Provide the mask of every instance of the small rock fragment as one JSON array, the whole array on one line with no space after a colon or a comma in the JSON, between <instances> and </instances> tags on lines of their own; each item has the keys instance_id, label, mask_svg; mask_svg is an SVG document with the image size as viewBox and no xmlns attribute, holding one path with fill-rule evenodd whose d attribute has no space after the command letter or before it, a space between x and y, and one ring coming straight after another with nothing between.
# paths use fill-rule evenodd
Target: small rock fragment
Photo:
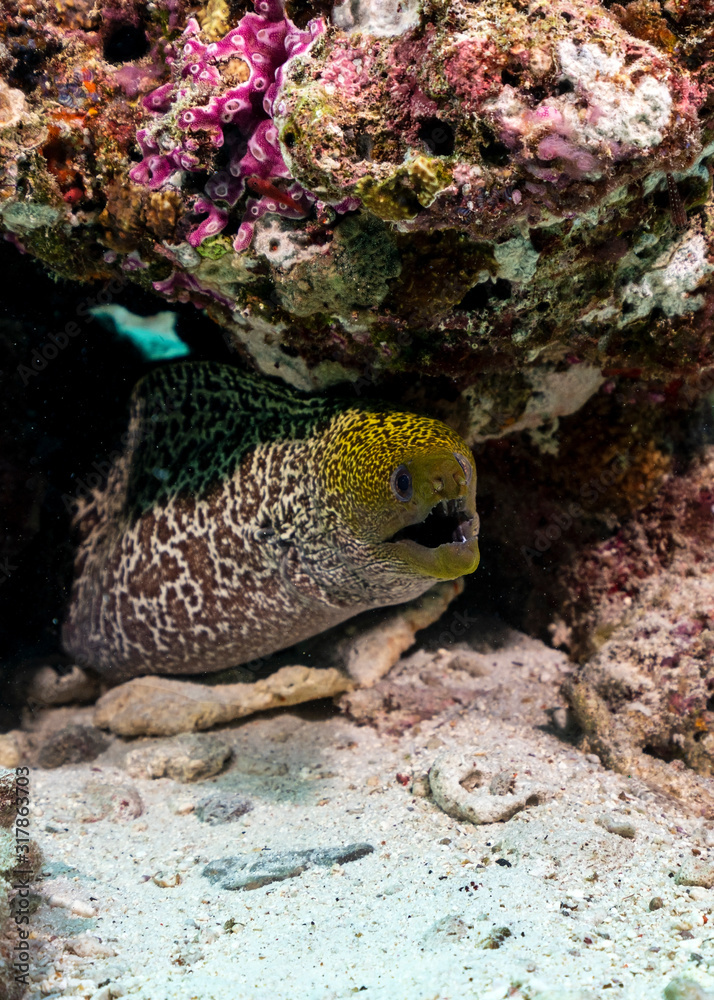
<instances>
[{"instance_id":1,"label":"small rock fragment","mask_svg":"<svg viewBox=\"0 0 714 1000\"><path fill-rule=\"evenodd\" d=\"M91 823L110 818L114 821L134 820L143 814L143 802L137 790L132 785L116 783L110 780L96 780L92 779L85 785L82 798L74 810L74 818L81 822Z\"/></svg>"},{"instance_id":2,"label":"small rock fragment","mask_svg":"<svg viewBox=\"0 0 714 1000\"><path fill-rule=\"evenodd\" d=\"M108 747L109 741L106 736L94 727L72 724L55 733L46 740L40 749L37 756L37 763L39 767L49 769L68 764L75 764L94 760Z\"/></svg>"},{"instance_id":3,"label":"small rock fragment","mask_svg":"<svg viewBox=\"0 0 714 1000\"><path fill-rule=\"evenodd\" d=\"M678 976L670 982L664 990L663 995L666 1000L714 1000L714 993L704 990L699 984L692 980Z\"/></svg>"},{"instance_id":4,"label":"small rock fragment","mask_svg":"<svg viewBox=\"0 0 714 1000\"><path fill-rule=\"evenodd\" d=\"M474 677L484 677L492 673L493 667L485 656L467 647L463 649L457 649L453 651L444 649L439 651L445 661L444 666L451 671L459 670L463 671Z\"/></svg>"},{"instance_id":5,"label":"small rock fragment","mask_svg":"<svg viewBox=\"0 0 714 1000\"><path fill-rule=\"evenodd\" d=\"M559 732L563 733L568 729L569 723L568 713L565 708L559 707L552 711L551 716L553 724Z\"/></svg>"},{"instance_id":6,"label":"small rock fragment","mask_svg":"<svg viewBox=\"0 0 714 1000\"><path fill-rule=\"evenodd\" d=\"M700 859L691 859L684 863L675 876L675 884L683 886L698 886L707 889L714 887L714 865Z\"/></svg>"},{"instance_id":7,"label":"small rock fragment","mask_svg":"<svg viewBox=\"0 0 714 1000\"><path fill-rule=\"evenodd\" d=\"M199 820L210 825L216 825L234 822L254 808L250 800L235 793L209 795L195 804L195 813Z\"/></svg>"},{"instance_id":8,"label":"small rock fragment","mask_svg":"<svg viewBox=\"0 0 714 1000\"><path fill-rule=\"evenodd\" d=\"M468 932L469 928L461 916L455 915L448 915L441 918L434 923L427 932L423 939L424 944L430 945L447 943L453 940L460 941Z\"/></svg>"},{"instance_id":9,"label":"small rock fragment","mask_svg":"<svg viewBox=\"0 0 714 1000\"><path fill-rule=\"evenodd\" d=\"M78 916L88 918L97 916L97 910L87 902L60 894L54 894L49 897L48 902L50 906L65 909Z\"/></svg>"},{"instance_id":10,"label":"small rock fragment","mask_svg":"<svg viewBox=\"0 0 714 1000\"><path fill-rule=\"evenodd\" d=\"M89 674L76 664L63 671L49 665L43 665L32 676L27 687L26 696L28 701L47 706L67 704L73 702L92 702L99 692L99 683L97 678Z\"/></svg>"},{"instance_id":11,"label":"small rock fragment","mask_svg":"<svg viewBox=\"0 0 714 1000\"><path fill-rule=\"evenodd\" d=\"M170 873L158 872L152 876L152 880L158 887L165 888L174 888L181 884L181 877L178 872Z\"/></svg>"},{"instance_id":12,"label":"small rock fragment","mask_svg":"<svg viewBox=\"0 0 714 1000\"><path fill-rule=\"evenodd\" d=\"M657 896L652 898L649 903L649 911L655 911L660 909L664 906L664 902L662 898Z\"/></svg>"},{"instance_id":13,"label":"small rock fragment","mask_svg":"<svg viewBox=\"0 0 714 1000\"><path fill-rule=\"evenodd\" d=\"M636 835L636 829L632 823L624 818L607 814L597 818L595 822L604 829L611 833L627 839L635 839Z\"/></svg>"},{"instance_id":14,"label":"small rock fragment","mask_svg":"<svg viewBox=\"0 0 714 1000\"><path fill-rule=\"evenodd\" d=\"M20 764L21 756L17 739L13 731L5 734L0 734L0 767L14 769Z\"/></svg>"},{"instance_id":15,"label":"small rock fragment","mask_svg":"<svg viewBox=\"0 0 714 1000\"><path fill-rule=\"evenodd\" d=\"M432 794L437 805L451 816L477 824L504 822L525 808L539 805L555 793L544 784L521 779L512 771L502 771L490 776L485 770L482 757L477 767L472 756L458 752L448 751L436 759L429 773L429 781Z\"/></svg>"},{"instance_id":16,"label":"small rock fragment","mask_svg":"<svg viewBox=\"0 0 714 1000\"><path fill-rule=\"evenodd\" d=\"M147 778L154 778L168 777L180 782L196 781L207 778L220 772L232 754L231 748L223 741L216 737L199 734L185 734L172 738L153 741L129 752L125 759L125 766L128 773L134 777Z\"/></svg>"},{"instance_id":17,"label":"small rock fragment","mask_svg":"<svg viewBox=\"0 0 714 1000\"><path fill-rule=\"evenodd\" d=\"M428 798L431 792L428 775L426 774L415 776L412 782L411 789L412 795L422 798Z\"/></svg>"},{"instance_id":18,"label":"small rock fragment","mask_svg":"<svg viewBox=\"0 0 714 1000\"><path fill-rule=\"evenodd\" d=\"M340 848L321 848L298 851L264 851L260 856L250 855L241 855L219 859L206 865L201 874L211 882L226 890L255 889L277 881L298 876L313 865L328 867L357 860L373 852L375 847L367 843L359 843Z\"/></svg>"},{"instance_id":19,"label":"small rock fragment","mask_svg":"<svg viewBox=\"0 0 714 1000\"><path fill-rule=\"evenodd\" d=\"M694 886L689 888L689 898L696 902L700 902L709 901L710 898L706 888Z\"/></svg>"},{"instance_id":20,"label":"small rock fragment","mask_svg":"<svg viewBox=\"0 0 714 1000\"><path fill-rule=\"evenodd\" d=\"M97 938L84 934L82 934L70 939L67 944L67 950L71 953L80 957L87 958L106 958L116 956L116 951L109 945L105 944Z\"/></svg>"},{"instance_id":21,"label":"small rock fragment","mask_svg":"<svg viewBox=\"0 0 714 1000\"><path fill-rule=\"evenodd\" d=\"M494 950L498 949L502 946L506 939L512 936L512 931L507 927L495 927L489 935L483 942L481 947L488 950Z\"/></svg>"}]
</instances>

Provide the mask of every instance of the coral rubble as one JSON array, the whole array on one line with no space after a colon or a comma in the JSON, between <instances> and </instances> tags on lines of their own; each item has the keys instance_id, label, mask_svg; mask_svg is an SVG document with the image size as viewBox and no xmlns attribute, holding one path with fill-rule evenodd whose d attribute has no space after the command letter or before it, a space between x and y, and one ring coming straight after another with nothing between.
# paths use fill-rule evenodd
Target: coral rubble
<instances>
[{"instance_id":1,"label":"coral rubble","mask_svg":"<svg viewBox=\"0 0 714 1000\"><path fill-rule=\"evenodd\" d=\"M470 441L497 436L576 411L607 378L635 370L653 388L699 389L698 373L714 368L710 342L714 289L714 57L712 0L636 0L625 7L583 0L402 3L327 3L211 0L195 8L182 0L111 0L101 14L91 3L7 0L0 35L0 226L6 238L63 276L82 280L127 277L167 299L194 302L225 328L233 345L263 370L306 388L342 380L378 382L414 373L450 380L461 397Z\"/></svg>"}]
</instances>

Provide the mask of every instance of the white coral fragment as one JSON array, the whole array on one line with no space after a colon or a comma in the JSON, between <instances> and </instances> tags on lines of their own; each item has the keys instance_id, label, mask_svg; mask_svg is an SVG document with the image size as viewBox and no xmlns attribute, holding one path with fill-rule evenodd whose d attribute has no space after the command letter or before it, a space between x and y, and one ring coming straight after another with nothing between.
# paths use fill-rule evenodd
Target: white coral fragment
<instances>
[{"instance_id":1,"label":"white coral fragment","mask_svg":"<svg viewBox=\"0 0 714 1000\"><path fill-rule=\"evenodd\" d=\"M544 783L524 779L515 772L501 770L492 774L481 756L477 762L473 756L459 751L447 751L436 759L429 772L429 781L432 794L437 805L448 814L455 818L477 824L505 822L517 813L529 807L537 806L553 796L554 790Z\"/></svg>"},{"instance_id":2,"label":"white coral fragment","mask_svg":"<svg viewBox=\"0 0 714 1000\"><path fill-rule=\"evenodd\" d=\"M626 317L628 322L647 315L657 307L668 317L698 311L704 304L704 297L691 294L708 274L714 272L714 266L707 260L707 246L704 238L700 233L691 238L683 238L675 248L658 258L650 272L640 282L627 284L623 292L623 300L628 306Z\"/></svg>"},{"instance_id":3,"label":"white coral fragment","mask_svg":"<svg viewBox=\"0 0 714 1000\"><path fill-rule=\"evenodd\" d=\"M671 118L672 98L666 83L649 73L644 74L636 85L631 81L636 70L639 77L644 67L641 60L626 68L623 56L616 51L609 55L595 43L579 45L567 38L558 44L558 55L563 77L587 94L591 112L585 122L579 123L575 117L572 124L586 142L596 143L609 142L624 146L645 149L659 145L663 139L663 133Z\"/></svg>"},{"instance_id":4,"label":"white coral fragment","mask_svg":"<svg viewBox=\"0 0 714 1000\"><path fill-rule=\"evenodd\" d=\"M339 29L365 32L378 36L394 36L402 34L418 25L421 5L420 0L344 0L334 6L332 17L333 22Z\"/></svg>"},{"instance_id":5,"label":"white coral fragment","mask_svg":"<svg viewBox=\"0 0 714 1000\"><path fill-rule=\"evenodd\" d=\"M8 86L4 81L0 81L0 128L4 128L11 127L21 120L26 110L26 104L25 97L22 91Z\"/></svg>"}]
</instances>

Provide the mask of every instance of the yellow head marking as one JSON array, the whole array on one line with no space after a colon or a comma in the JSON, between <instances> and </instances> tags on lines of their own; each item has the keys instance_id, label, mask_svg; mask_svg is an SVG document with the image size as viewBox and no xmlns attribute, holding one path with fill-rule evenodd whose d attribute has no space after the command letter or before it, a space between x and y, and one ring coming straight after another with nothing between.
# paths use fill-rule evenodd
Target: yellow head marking
<instances>
[{"instance_id":1,"label":"yellow head marking","mask_svg":"<svg viewBox=\"0 0 714 1000\"><path fill-rule=\"evenodd\" d=\"M475 570L478 560L477 542L470 536L457 545L459 524L475 523L475 466L471 451L457 433L439 421L409 413L351 409L335 417L325 438L320 458L319 477L330 507L336 510L354 535L365 542L380 546L379 556L420 575L448 579ZM442 535L419 542L418 538L400 535L405 529L418 528L439 504L456 535L443 534L446 524L441 525Z\"/></svg>"},{"instance_id":2,"label":"yellow head marking","mask_svg":"<svg viewBox=\"0 0 714 1000\"><path fill-rule=\"evenodd\" d=\"M439 421L413 414L402 412L348 410L333 421L328 442L322 457L320 475L328 493L348 501L351 506L364 511L380 509L385 503L395 505L390 485L390 474L399 466L410 462L419 456L429 456L438 452L470 454L470 450L456 433Z\"/></svg>"}]
</instances>

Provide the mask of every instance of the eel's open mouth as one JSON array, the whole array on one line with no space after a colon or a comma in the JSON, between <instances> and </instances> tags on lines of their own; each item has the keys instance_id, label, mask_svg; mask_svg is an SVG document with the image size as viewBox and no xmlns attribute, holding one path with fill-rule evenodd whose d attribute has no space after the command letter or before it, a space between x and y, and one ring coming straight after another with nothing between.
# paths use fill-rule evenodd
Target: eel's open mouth
<instances>
[{"instance_id":1,"label":"eel's open mouth","mask_svg":"<svg viewBox=\"0 0 714 1000\"><path fill-rule=\"evenodd\" d=\"M465 543L473 537L474 527L479 525L475 515L467 513L465 509L465 498L461 497L455 499L443 500L436 504L424 520L401 529L387 541L394 542L408 540L426 548L433 549L446 544L457 543Z\"/></svg>"}]
</instances>

